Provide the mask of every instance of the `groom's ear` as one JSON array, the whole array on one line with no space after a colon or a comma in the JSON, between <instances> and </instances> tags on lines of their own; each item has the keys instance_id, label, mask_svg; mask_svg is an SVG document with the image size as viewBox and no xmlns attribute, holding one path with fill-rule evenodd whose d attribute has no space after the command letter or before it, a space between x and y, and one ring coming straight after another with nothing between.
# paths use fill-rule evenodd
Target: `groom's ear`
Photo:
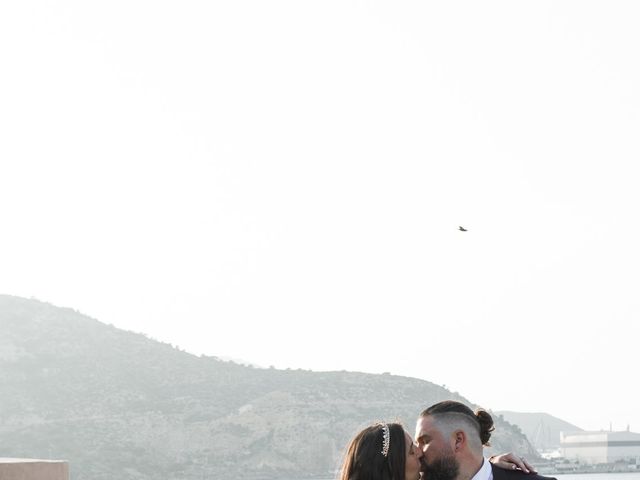
<instances>
[{"instance_id":1,"label":"groom's ear","mask_svg":"<svg viewBox=\"0 0 640 480\"><path fill-rule=\"evenodd\" d=\"M467 440L466 437L466 433L462 430L457 430L453 432L453 439L452 439L454 443L453 447L454 453L458 453L462 450L465 445Z\"/></svg>"}]
</instances>

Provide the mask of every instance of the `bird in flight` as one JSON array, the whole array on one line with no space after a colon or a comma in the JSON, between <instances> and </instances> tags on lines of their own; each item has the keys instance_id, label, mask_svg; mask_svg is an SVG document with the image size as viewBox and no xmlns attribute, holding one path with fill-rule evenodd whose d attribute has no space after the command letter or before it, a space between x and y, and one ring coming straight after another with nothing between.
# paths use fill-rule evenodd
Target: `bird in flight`
<instances>
[{"instance_id":1,"label":"bird in flight","mask_svg":"<svg viewBox=\"0 0 640 480\"><path fill-rule=\"evenodd\" d=\"M465 232L468 230L464 228L465 227L459 226L459 230L463 232Z\"/></svg>"}]
</instances>

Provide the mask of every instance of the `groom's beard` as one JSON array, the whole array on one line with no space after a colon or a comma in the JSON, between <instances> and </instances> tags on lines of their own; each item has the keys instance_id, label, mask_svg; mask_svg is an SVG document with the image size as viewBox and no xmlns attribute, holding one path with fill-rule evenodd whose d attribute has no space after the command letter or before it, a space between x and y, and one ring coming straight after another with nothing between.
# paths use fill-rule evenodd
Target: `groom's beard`
<instances>
[{"instance_id":1,"label":"groom's beard","mask_svg":"<svg viewBox=\"0 0 640 480\"><path fill-rule=\"evenodd\" d=\"M422 478L424 480L455 480L459 474L460 466L455 456L450 455L448 456L444 456L433 461L428 465L424 459L422 459L422 467L421 469L423 473Z\"/></svg>"}]
</instances>

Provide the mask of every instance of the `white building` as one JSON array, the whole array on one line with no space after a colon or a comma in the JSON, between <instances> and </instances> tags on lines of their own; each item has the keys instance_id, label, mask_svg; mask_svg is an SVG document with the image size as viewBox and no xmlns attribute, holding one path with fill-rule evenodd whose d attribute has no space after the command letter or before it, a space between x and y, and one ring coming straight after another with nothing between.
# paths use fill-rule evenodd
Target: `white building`
<instances>
[{"instance_id":1,"label":"white building","mask_svg":"<svg viewBox=\"0 0 640 480\"><path fill-rule=\"evenodd\" d=\"M561 448L564 457L571 460L577 460L585 464L614 463L620 460L635 460L640 462L640 434L627 431L618 432L608 431L601 431L597 432L582 432L566 434L561 432L560 436Z\"/></svg>"}]
</instances>

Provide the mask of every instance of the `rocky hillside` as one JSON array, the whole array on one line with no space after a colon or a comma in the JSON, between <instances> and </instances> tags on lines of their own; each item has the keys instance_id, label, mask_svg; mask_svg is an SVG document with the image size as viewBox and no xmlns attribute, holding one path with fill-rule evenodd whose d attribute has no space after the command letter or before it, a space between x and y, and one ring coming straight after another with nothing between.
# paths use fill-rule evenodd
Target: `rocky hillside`
<instances>
[{"instance_id":1,"label":"rocky hillside","mask_svg":"<svg viewBox=\"0 0 640 480\"><path fill-rule=\"evenodd\" d=\"M348 439L361 427L373 421L399 419L412 430L417 413L427 405L446 398L466 400L430 382L405 377L344 372L318 372L251 368L210 357L197 357L136 333L120 330L66 308L60 308L38 301L0 295L0 456L59 458L69 460L74 480L125 479L257 479L296 479L333 476ZM499 420L493 450L516 450L530 456L535 455L525 436L506 422Z\"/></svg>"},{"instance_id":2,"label":"rocky hillside","mask_svg":"<svg viewBox=\"0 0 640 480\"><path fill-rule=\"evenodd\" d=\"M546 413L533 413L506 411L500 411L495 413L518 428L526 435L533 445L539 451L552 450L560 447L560 432L569 433L582 431L582 429L570 423L553 416Z\"/></svg>"}]
</instances>

